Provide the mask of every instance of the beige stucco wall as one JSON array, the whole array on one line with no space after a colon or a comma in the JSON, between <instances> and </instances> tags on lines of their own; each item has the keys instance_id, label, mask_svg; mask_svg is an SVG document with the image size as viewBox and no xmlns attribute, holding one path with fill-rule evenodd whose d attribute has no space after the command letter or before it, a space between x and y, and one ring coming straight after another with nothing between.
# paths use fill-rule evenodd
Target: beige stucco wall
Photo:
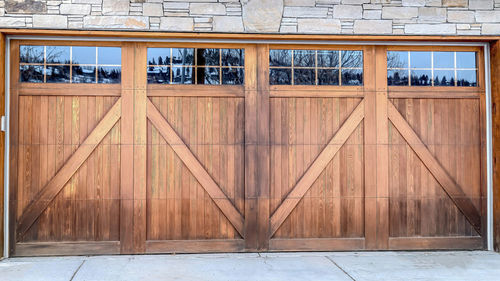
<instances>
[{"instance_id":1,"label":"beige stucco wall","mask_svg":"<svg viewBox=\"0 0 500 281\"><path fill-rule=\"evenodd\" d=\"M500 35L500 0L239 0L58 0L0 0L0 27L58 29L152 30L153 31L263 33L366 34L423 35Z\"/></svg>"}]
</instances>

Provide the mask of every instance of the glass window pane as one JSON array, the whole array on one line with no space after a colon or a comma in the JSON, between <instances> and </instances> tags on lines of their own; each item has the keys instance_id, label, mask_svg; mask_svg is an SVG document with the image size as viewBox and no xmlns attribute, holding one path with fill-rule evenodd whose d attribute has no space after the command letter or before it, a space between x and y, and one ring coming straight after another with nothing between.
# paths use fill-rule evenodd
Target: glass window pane
<instances>
[{"instance_id":1,"label":"glass window pane","mask_svg":"<svg viewBox=\"0 0 500 281\"><path fill-rule=\"evenodd\" d=\"M362 51L341 51L342 68L343 67L362 67L363 65L363 55Z\"/></svg>"},{"instance_id":2,"label":"glass window pane","mask_svg":"<svg viewBox=\"0 0 500 281\"><path fill-rule=\"evenodd\" d=\"M297 85L315 85L315 73L314 69L294 69L294 84Z\"/></svg>"},{"instance_id":3,"label":"glass window pane","mask_svg":"<svg viewBox=\"0 0 500 281\"><path fill-rule=\"evenodd\" d=\"M221 49L222 63L223 66L244 66L244 49Z\"/></svg>"},{"instance_id":4,"label":"glass window pane","mask_svg":"<svg viewBox=\"0 0 500 281\"><path fill-rule=\"evenodd\" d=\"M457 68L476 68L476 53L474 52L456 52Z\"/></svg>"},{"instance_id":5,"label":"glass window pane","mask_svg":"<svg viewBox=\"0 0 500 281\"><path fill-rule=\"evenodd\" d=\"M68 46L47 46L46 49L46 63L49 64L70 64L70 47Z\"/></svg>"},{"instance_id":6,"label":"glass window pane","mask_svg":"<svg viewBox=\"0 0 500 281\"><path fill-rule=\"evenodd\" d=\"M169 48L148 48L147 53L147 61L148 65L170 65L171 49Z\"/></svg>"},{"instance_id":7,"label":"glass window pane","mask_svg":"<svg viewBox=\"0 0 500 281\"><path fill-rule=\"evenodd\" d=\"M315 52L311 50L294 50L293 54L294 60L294 66L305 67L315 67Z\"/></svg>"},{"instance_id":8,"label":"glass window pane","mask_svg":"<svg viewBox=\"0 0 500 281\"><path fill-rule=\"evenodd\" d=\"M434 68L454 68L454 52L434 52L433 54L433 58Z\"/></svg>"},{"instance_id":9,"label":"glass window pane","mask_svg":"<svg viewBox=\"0 0 500 281\"><path fill-rule=\"evenodd\" d=\"M408 70L388 70L388 85L391 86L407 86L409 85L408 80Z\"/></svg>"},{"instance_id":10,"label":"glass window pane","mask_svg":"<svg viewBox=\"0 0 500 281\"><path fill-rule=\"evenodd\" d=\"M172 70L172 83L175 84L194 84L194 79L193 75L194 69L193 67L173 67Z\"/></svg>"},{"instance_id":11,"label":"glass window pane","mask_svg":"<svg viewBox=\"0 0 500 281\"><path fill-rule=\"evenodd\" d=\"M121 82L121 67L115 66L99 66L98 69L98 83L111 84L116 84Z\"/></svg>"},{"instance_id":12,"label":"glass window pane","mask_svg":"<svg viewBox=\"0 0 500 281\"><path fill-rule=\"evenodd\" d=\"M242 85L244 82L244 69L242 68L222 68L222 84L237 85Z\"/></svg>"},{"instance_id":13,"label":"glass window pane","mask_svg":"<svg viewBox=\"0 0 500 281\"><path fill-rule=\"evenodd\" d=\"M318 67L338 67L339 65L339 51L319 50L317 52Z\"/></svg>"},{"instance_id":14,"label":"glass window pane","mask_svg":"<svg viewBox=\"0 0 500 281\"><path fill-rule=\"evenodd\" d=\"M411 70L411 86L431 86L431 71L429 70Z\"/></svg>"},{"instance_id":15,"label":"glass window pane","mask_svg":"<svg viewBox=\"0 0 500 281\"><path fill-rule=\"evenodd\" d=\"M54 66L46 66L45 72L46 76L46 82L49 83L69 83L70 81L70 66L68 65L58 65Z\"/></svg>"},{"instance_id":16,"label":"glass window pane","mask_svg":"<svg viewBox=\"0 0 500 281\"><path fill-rule=\"evenodd\" d=\"M281 66L285 67L287 66L291 66L291 50L271 50L269 51L270 59L269 57L270 66Z\"/></svg>"},{"instance_id":17,"label":"glass window pane","mask_svg":"<svg viewBox=\"0 0 500 281\"><path fill-rule=\"evenodd\" d=\"M339 85L339 70L337 69L318 69L318 85Z\"/></svg>"},{"instance_id":18,"label":"glass window pane","mask_svg":"<svg viewBox=\"0 0 500 281\"><path fill-rule=\"evenodd\" d=\"M198 66L216 66L220 65L220 49L197 49L197 62L196 62Z\"/></svg>"},{"instance_id":19,"label":"glass window pane","mask_svg":"<svg viewBox=\"0 0 500 281\"><path fill-rule=\"evenodd\" d=\"M220 84L220 77L219 68L207 67L198 67L197 70L197 84L202 84L215 85Z\"/></svg>"},{"instance_id":20,"label":"glass window pane","mask_svg":"<svg viewBox=\"0 0 500 281\"><path fill-rule=\"evenodd\" d=\"M475 70L457 70L457 85L460 86L471 86L476 87L477 85L477 74Z\"/></svg>"},{"instance_id":21,"label":"glass window pane","mask_svg":"<svg viewBox=\"0 0 500 281\"><path fill-rule=\"evenodd\" d=\"M172 48L172 63L178 65L184 65L189 66L194 65L194 49L190 48Z\"/></svg>"},{"instance_id":22,"label":"glass window pane","mask_svg":"<svg viewBox=\"0 0 500 281\"><path fill-rule=\"evenodd\" d=\"M434 86L455 86L455 75L454 70L435 70L434 73Z\"/></svg>"},{"instance_id":23,"label":"glass window pane","mask_svg":"<svg viewBox=\"0 0 500 281\"><path fill-rule=\"evenodd\" d=\"M273 85L291 85L291 69L270 69L270 84Z\"/></svg>"},{"instance_id":24,"label":"glass window pane","mask_svg":"<svg viewBox=\"0 0 500 281\"><path fill-rule=\"evenodd\" d=\"M121 48L117 47L98 47L98 64L111 65L121 65Z\"/></svg>"},{"instance_id":25,"label":"glass window pane","mask_svg":"<svg viewBox=\"0 0 500 281\"><path fill-rule=\"evenodd\" d=\"M149 66L147 69L147 77L148 83L157 84L170 84L170 67L165 67Z\"/></svg>"},{"instance_id":26,"label":"glass window pane","mask_svg":"<svg viewBox=\"0 0 500 281\"><path fill-rule=\"evenodd\" d=\"M342 85L351 85L355 86L364 84L363 83L363 74L362 70L352 69L342 69Z\"/></svg>"},{"instance_id":27,"label":"glass window pane","mask_svg":"<svg viewBox=\"0 0 500 281\"><path fill-rule=\"evenodd\" d=\"M426 68L430 69L431 67L431 52L421 52L413 51L411 52L410 53L410 67L413 68Z\"/></svg>"},{"instance_id":28,"label":"glass window pane","mask_svg":"<svg viewBox=\"0 0 500 281\"><path fill-rule=\"evenodd\" d=\"M43 63L44 61L44 47L42 46L20 46L20 62L23 63Z\"/></svg>"},{"instance_id":29,"label":"glass window pane","mask_svg":"<svg viewBox=\"0 0 500 281\"><path fill-rule=\"evenodd\" d=\"M43 83L43 67L42 65L38 66L39 65L21 65L20 68L20 82L41 83Z\"/></svg>"},{"instance_id":30,"label":"glass window pane","mask_svg":"<svg viewBox=\"0 0 500 281\"><path fill-rule=\"evenodd\" d=\"M95 83L96 75L95 77L96 67L94 66L73 66L72 69L72 82L75 83Z\"/></svg>"},{"instance_id":31,"label":"glass window pane","mask_svg":"<svg viewBox=\"0 0 500 281\"><path fill-rule=\"evenodd\" d=\"M387 53L387 67L390 68L408 68L408 58L409 52L405 51L391 51Z\"/></svg>"},{"instance_id":32,"label":"glass window pane","mask_svg":"<svg viewBox=\"0 0 500 281\"><path fill-rule=\"evenodd\" d=\"M75 64L96 64L96 47L72 47L72 63Z\"/></svg>"}]
</instances>

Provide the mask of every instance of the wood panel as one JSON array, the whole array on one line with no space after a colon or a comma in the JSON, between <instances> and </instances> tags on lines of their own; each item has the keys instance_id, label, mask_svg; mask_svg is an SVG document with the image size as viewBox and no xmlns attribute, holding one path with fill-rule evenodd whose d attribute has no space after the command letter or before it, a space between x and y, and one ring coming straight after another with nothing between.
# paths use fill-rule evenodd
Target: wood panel
<instances>
[{"instance_id":1,"label":"wood panel","mask_svg":"<svg viewBox=\"0 0 500 281\"><path fill-rule=\"evenodd\" d=\"M361 237L363 233L364 221L362 209L363 205L363 127L360 123L363 117L364 106L359 99L316 99L303 98L299 99L273 99L271 104L272 144L272 194L271 208L273 212L271 219L271 232L276 238L335 237Z\"/></svg>"},{"instance_id":2,"label":"wood panel","mask_svg":"<svg viewBox=\"0 0 500 281\"><path fill-rule=\"evenodd\" d=\"M0 180L2 188L0 188L0 258L4 256L4 198L7 194L4 194L4 171L5 143L5 133L0 131L0 162L1 160L0 169ZM0 116L4 116L6 111L5 98L5 84L6 80L5 73L5 67L0 67ZM0 57L0 65L5 66L5 56L4 56L6 49L6 36L0 32L0 54L2 54Z\"/></svg>"},{"instance_id":3,"label":"wood panel","mask_svg":"<svg viewBox=\"0 0 500 281\"><path fill-rule=\"evenodd\" d=\"M472 236L480 234L473 229L480 225L479 212L481 202L480 173L481 161L479 119L479 100L399 99L392 102L421 140L409 139L400 135L402 128L391 124L389 128L390 136L389 153L390 157L389 168L391 170L390 189L391 236L396 237L427 236ZM468 199L473 205L466 205ZM426 148L432 155L426 154ZM432 157L437 159L434 165Z\"/></svg>"},{"instance_id":4,"label":"wood panel","mask_svg":"<svg viewBox=\"0 0 500 281\"><path fill-rule=\"evenodd\" d=\"M491 42L491 79L492 119L492 129L493 153L492 157L493 167L493 232L494 247L496 251L500 251L500 158L500 100L500 41Z\"/></svg>"},{"instance_id":5,"label":"wood panel","mask_svg":"<svg viewBox=\"0 0 500 281\"><path fill-rule=\"evenodd\" d=\"M244 164L243 137L244 120L243 99L225 98L160 97L152 98L147 114L157 111L159 115L149 117L151 121L148 125L148 134L147 225L147 240L233 239L242 237L243 231L244 186L243 168ZM161 124L158 119L167 119Z\"/></svg>"}]
</instances>

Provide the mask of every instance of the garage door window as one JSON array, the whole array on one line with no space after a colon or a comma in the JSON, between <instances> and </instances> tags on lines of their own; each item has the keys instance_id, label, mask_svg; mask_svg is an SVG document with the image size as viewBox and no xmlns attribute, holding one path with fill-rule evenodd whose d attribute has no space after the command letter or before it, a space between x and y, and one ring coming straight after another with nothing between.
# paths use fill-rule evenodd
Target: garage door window
<instances>
[{"instance_id":1,"label":"garage door window","mask_svg":"<svg viewBox=\"0 0 500 281\"><path fill-rule=\"evenodd\" d=\"M78 46L41 46L25 45L20 47L20 82L39 83L89 83L116 84L121 82L121 48L117 47L100 47Z\"/></svg>"},{"instance_id":2,"label":"garage door window","mask_svg":"<svg viewBox=\"0 0 500 281\"><path fill-rule=\"evenodd\" d=\"M244 84L244 49L195 48L148 48L147 57L147 78L149 84L197 84L220 85L240 85Z\"/></svg>"},{"instance_id":3,"label":"garage door window","mask_svg":"<svg viewBox=\"0 0 500 281\"><path fill-rule=\"evenodd\" d=\"M388 73L388 86L450 86L477 87L477 75L476 52L445 52L441 51L437 52L415 51L389 51L387 55Z\"/></svg>"},{"instance_id":4,"label":"garage door window","mask_svg":"<svg viewBox=\"0 0 500 281\"><path fill-rule=\"evenodd\" d=\"M357 86L363 84L363 51L331 50L295 50L275 49L269 51L269 60L270 70L269 79L271 85L328 85Z\"/></svg>"}]
</instances>

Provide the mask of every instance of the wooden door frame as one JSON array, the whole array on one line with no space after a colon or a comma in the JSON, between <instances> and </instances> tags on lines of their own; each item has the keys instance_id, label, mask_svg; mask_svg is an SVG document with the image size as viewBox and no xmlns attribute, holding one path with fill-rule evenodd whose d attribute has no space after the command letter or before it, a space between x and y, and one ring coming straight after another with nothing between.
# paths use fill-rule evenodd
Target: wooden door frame
<instances>
[{"instance_id":1,"label":"wooden door frame","mask_svg":"<svg viewBox=\"0 0 500 281\"><path fill-rule=\"evenodd\" d=\"M247 241L245 247L246 250L253 251L265 250L269 248L268 242L269 224L262 221L262 214L269 214L269 174L262 170L268 170L269 164L269 97L272 93L268 83L258 83L268 79L268 67L263 68L259 66L268 64L266 53L269 47L265 45L260 44L255 46L255 67L248 70L254 72L257 78L255 83L251 83L245 84L245 90L253 93L247 95L248 101L245 101L246 112L254 112L256 123L261 125L254 128L245 128L245 162L249 161L249 166L245 165L245 178L246 186L245 190L251 186L255 186L254 190L249 192L245 191L245 196L251 204L245 203L245 214L256 214L252 222L252 217L247 217L248 223L245 219L245 229ZM377 74L373 82L373 88L374 94L371 102L367 99L365 103L365 109L371 105L375 105L383 98L378 96L385 92L385 99L387 99L387 89L386 82L382 84L382 76L377 70ZM377 235L377 239L371 242L365 241L365 249L382 249L389 248L383 234L386 226L383 218L377 216L378 223L375 228L381 231L381 236ZM130 89L122 89L122 94L127 91L129 96L134 96L135 101L143 104L144 111L147 106L145 94L146 88L143 83L136 75L131 80L135 84L138 91L130 91ZM128 242L135 246L128 249L122 249L122 253L131 252L144 252L144 246L138 246L133 242ZM383 212L384 206L383 194L376 194L382 196L382 199L376 199L376 212ZM138 206L134 205L126 208L122 206L122 211L130 214L130 209L135 210L140 209L140 202ZM132 136L137 143L143 144L143 140L141 134ZM381 156L377 150L368 153L377 153L376 161L387 161ZM141 241L141 234L135 233L132 239L134 241ZM373 115L371 122L384 118L384 116ZM374 53L379 54L381 48L377 46L372 46ZM386 183L377 179L376 186L384 187ZM377 143L383 143L385 139L372 139L368 140ZM138 177L143 177L144 171L134 171ZM365 123L370 118L365 114ZM123 43L124 45L131 44L141 44L139 43ZM139 157L145 152L138 151ZM260 177L255 177L256 174L264 175ZM249 76L245 72L245 80ZM250 57L246 56L247 63ZM124 112L124 107L122 103L121 107ZM375 82L380 78L380 83ZM374 229L372 224L369 229ZM369 87L366 83L364 87ZM393 94L389 90L389 95ZM385 117L389 118L386 113ZM385 82L386 76L383 78Z\"/></svg>"}]
</instances>

